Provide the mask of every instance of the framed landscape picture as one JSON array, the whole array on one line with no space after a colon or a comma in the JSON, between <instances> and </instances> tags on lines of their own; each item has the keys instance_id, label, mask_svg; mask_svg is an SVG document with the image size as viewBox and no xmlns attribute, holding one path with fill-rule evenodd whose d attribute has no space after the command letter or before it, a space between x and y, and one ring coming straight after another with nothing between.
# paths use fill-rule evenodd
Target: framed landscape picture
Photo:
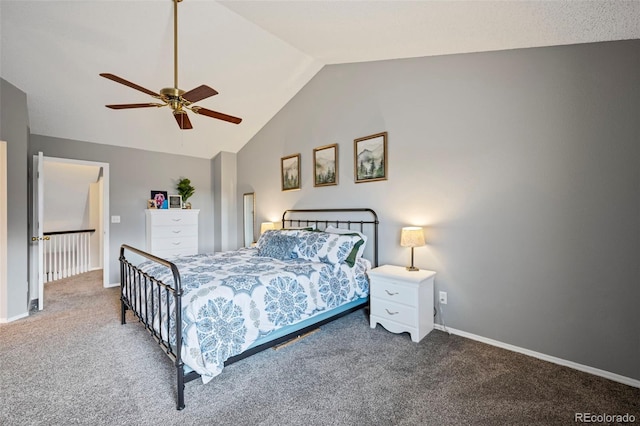
<instances>
[{"instance_id":1,"label":"framed landscape picture","mask_svg":"<svg viewBox=\"0 0 640 426\"><path fill-rule=\"evenodd\" d=\"M314 175L314 187L324 186L337 185L338 181L338 144L333 144L315 148L313 151Z\"/></svg>"},{"instance_id":2,"label":"framed landscape picture","mask_svg":"<svg viewBox=\"0 0 640 426\"><path fill-rule=\"evenodd\" d=\"M300 189L300 154L295 154L285 157L281 157L281 173L282 191L287 191Z\"/></svg>"},{"instance_id":3,"label":"framed landscape picture","mask_svg":"<svg viewBox=\"0 0 640 426\"><path fill-rule=\"evenodd\" d=\"M360 138L354 140L354 175L356 183L378 181L387 179L387 132L380 133Z\"/></svg>"}]
</instances>

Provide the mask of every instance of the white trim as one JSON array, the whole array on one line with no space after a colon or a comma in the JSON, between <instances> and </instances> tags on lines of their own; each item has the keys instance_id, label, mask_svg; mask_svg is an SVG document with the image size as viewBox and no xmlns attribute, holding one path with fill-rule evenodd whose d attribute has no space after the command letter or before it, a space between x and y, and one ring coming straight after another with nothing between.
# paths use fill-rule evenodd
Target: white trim
<instances>
[{"instance_id":1,"label":"white trim","mask_svg":"<svg viewBox=\"0 0 640 426\"><path fill-rule=\"evenodd\" d=\"M10 318L0 318L0 323L7 323L15 321L29 316L29 312L28 311L26 312Z\"/></svg>"},{"instance_id":2,"label":"white trim","mask_svg":"<svg viewBox=\"0 0 640 426\"><path fill-rule=\"evenodd\" d=\"M434 324L435 329L457 335L508 350L526 355L546 361L605 378L610 380L628 385L633 387L640 388L640 381L632 378L581 364L541 353L477 335L449 327L445 327L439 324Z\"/></svg>"},{"instance_id":3,"label":"white trim","mask_svg":"<svg viewBox=\"0 0 640 426\"><path fill-rule=\"evenodd\" d=\"M122 285L118 282L114 283L111 283L107 285L103 286L106 288L119 287Z\"/></svg>"},{"instance_id":4,"label":"white trim","mask_svg":"<svg viewBox=\"0 0 640 426\"><path fill-rule=\"evenodd\" d=\"M7 286L8 280L7 264L8 250L8 217L7 200L8 196L7 187L7 145L5 141L0 141L0 322L6 322L6 318L8 309L8 302L7 298L8 290Z\"/></svg>"},{"instance_id":5,"label":"white trim","mask_svg":"<svg viewBox=\"0 0 640 426\"><path fill-rule=\"evenodd\" d=\"M109 228L110 230L109 213L109 163L92 161L63 158L45 156L43 161L51 162L82 165L102 167L103 171L102 186L102 197L103 241L103 287L110 287L109 280L109 259L110 247Z\"/></svg>"}]
</instances>

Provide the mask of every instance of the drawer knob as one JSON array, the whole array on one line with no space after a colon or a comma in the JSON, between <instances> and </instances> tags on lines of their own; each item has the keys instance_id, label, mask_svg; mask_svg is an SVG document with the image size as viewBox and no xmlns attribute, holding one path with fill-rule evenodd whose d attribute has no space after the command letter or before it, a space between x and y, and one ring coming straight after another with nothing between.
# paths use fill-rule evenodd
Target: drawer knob
<instances>
[{"instance_id":1,"label":"drawer knob","mask_svg":"<svg viewBox=\"0 0 640 426\"><path fill-rule=\"evenodd\" d=\"M173 242L173 245L177 245L176 246L181 244L181 242Z\"/></svg>"},{"instance_id":2,"label":"drawer knob","mask_svg":"<svg viewBox=\"0 0 640 426\"><path fill-rule=\"evenodd\" d=\"M386 295L393 296L398 294L398 292L393 292L393 293L388 291L388 290L385 289L385 292L388 294Z\"/></svg>"},{"instance_id":3,"label":"drawer knob","mask_svg":"<svg viewBox=\"0 0 640 426\"><path fill-rule=\"evenodd\" d=\"M387 313L387 314L391 315L395 315L399 313L400 312L392 312L385 308L385 309Z\"/></svg>"},{"instance_id":4,"label":"drawer knob","mask_svg":"<svg viewBox=\"0 0 640 426\"><path fill-rule=\"evenodd\" d=\"M181 221L181 218L173 218L172 220L176 222Z\"/></svg>"},{"instance_id":5,"label":"drawer knob","mask_svg":"<svg viewBox=\"0 0 640 426\"><path fill-rule=\"evenodd\" d=\"M181 232L180 230L176 230L172 231L174 234L177 234Z\"/></svg>"}]
</instances>

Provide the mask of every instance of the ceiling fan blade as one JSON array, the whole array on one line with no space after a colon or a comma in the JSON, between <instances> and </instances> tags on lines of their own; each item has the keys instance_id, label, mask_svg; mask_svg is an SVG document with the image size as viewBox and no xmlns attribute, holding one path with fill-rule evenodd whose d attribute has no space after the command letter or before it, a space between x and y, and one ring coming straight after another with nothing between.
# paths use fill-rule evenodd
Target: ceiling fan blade
<instances>
[{"instance_id":1,"label":"ceiling fan blade","mask_svg":"<svg viewBox=\"0 0 640 426\"><path fill-rule=\"evenodd\" d=\"M192 103L194 103L206 98L219 94L216 90L210 87L205 85L200 86L195 88L183 94L182 98Z\"/></svg>"},{"instance_id":2,"label":"ceiling fan blade","mask_svg":"<svg viewBox=\"0 0 640 426\"><path fill-rule=\"evenodd\" d=\"M192 129L192 125L190 121L186 112L182 111L183 112L174 112L173 114L177 122L179 127L184 130L188 129Z\"/></svg>"},{"instance_id":3,"label":"ceiling fan blade","mask_svg":"<svg viewBox=\"0 0 640 426\"><path fill-rule=\"evenodd\" d=\"M135 104L122 104L106 105L106 107L117 110L120 109L140 108L153 107L159 107L164 106L163 104L153 103L139 103Z\"/></svg>"},{"instance_id":4,"label":"ceiling fan blade","mask_svg":"<svg viewBox=\"0 0 640 426\"><path fill-rule=\"evenodd\" d=\"M103 77L119 83L132 88L140 91L154 97L160 97L160 95L150 90L131 82L121 78L113 74L107 73L98 74Z\"/></svg>"},{"instance_id":5,"label":"ceiling fan blade","mask_svg":"<svg viewBox=\"0 0 640 426\"><path fill-rule=\"evenodd\" d=\"M192 111L198 114L222 120L236 124L239 124L243 119L236 117L225 114L204 108L200 107L192 107Z\"/></svg>"}]
</instances>

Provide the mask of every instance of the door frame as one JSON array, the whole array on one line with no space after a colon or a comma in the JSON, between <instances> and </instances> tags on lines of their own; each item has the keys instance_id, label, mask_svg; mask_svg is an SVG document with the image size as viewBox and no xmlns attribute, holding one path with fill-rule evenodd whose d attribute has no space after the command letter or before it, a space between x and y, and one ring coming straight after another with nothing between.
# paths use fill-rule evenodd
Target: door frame
<instances>
[{"instance_id":1,"label":"door frame","mask_svg":"<svg viewBox=\"0 0 640 426\"><path fill-rule=\"evenodd\" d=\"M0 323L7 322L7 287L8 275L7 271L8 243L8 217L7 200L8 196L7 187L7 143L0 140Z\"/></svg>"},{"instance_id":2,"label":"door frame","mask_svg":"<svg viewBox=\"0 0 640 426\"><path fill-rule=\"evenodd\" d=\"M49 162L93 166L102 168L102 183L101 200L102 210L101 214L102 218L102 253L103 275L103 287L111 287L109 280L109 273L110 261L109 257L110 249L109 227L110 223L109 216L109 185L110 181L109 168L110 163L54 157L43 156L43 162ZM30 290L30 294L38 294L38 282L32 283L31 281L38 281L37 273L30 277ZM36 265L37 257L31 256L31 271L34 271ZM33 179L34 185L37 184L37 170L34 170ZM37 213L37 200L34 200L34 217ZM37 226L34 222L32 232L37 231ZM34 158L39 157L35 153Z\"/></svg>"}]
</instances>

